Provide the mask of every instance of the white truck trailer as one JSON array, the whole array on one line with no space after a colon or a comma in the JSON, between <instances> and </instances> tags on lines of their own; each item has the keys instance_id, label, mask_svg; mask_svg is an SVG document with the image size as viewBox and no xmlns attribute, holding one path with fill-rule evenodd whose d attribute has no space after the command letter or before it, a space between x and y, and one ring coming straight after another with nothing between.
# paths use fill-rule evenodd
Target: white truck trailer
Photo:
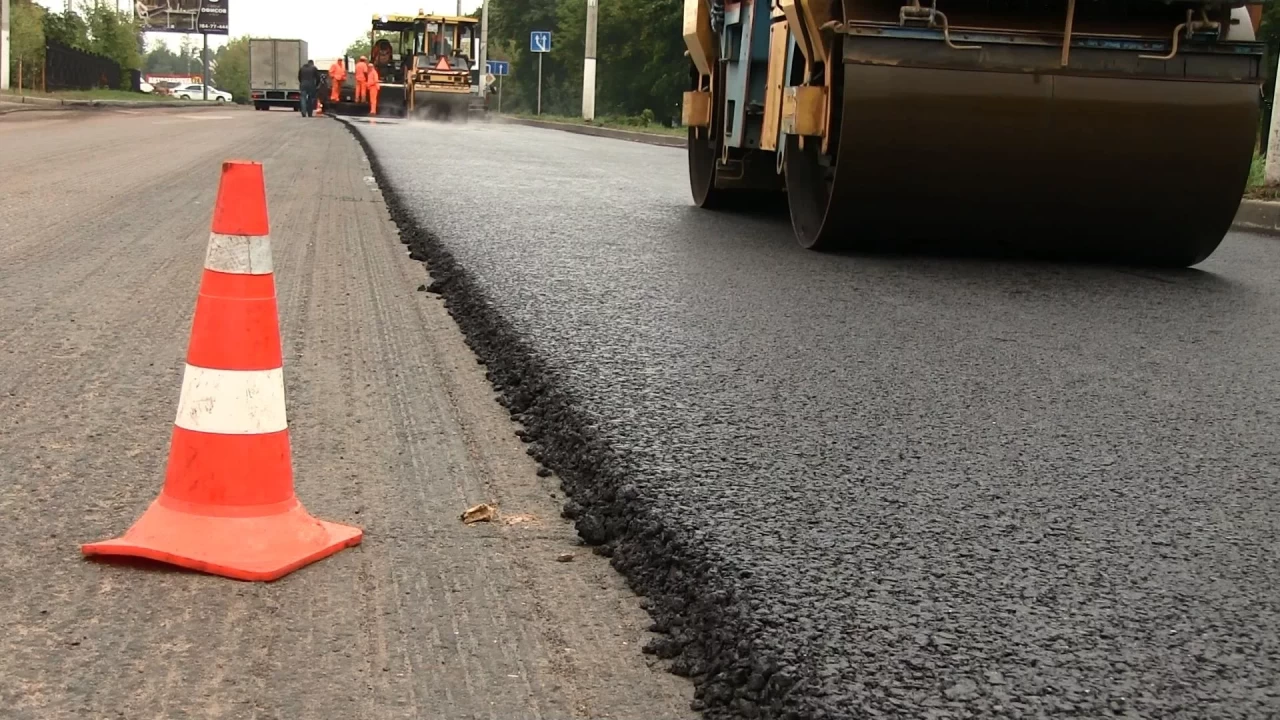
<instances>
[{"instance_id":1,"label":"white truck trailer","mask_svg":"<svg viewBox=\"0 0 1280 720\"><path fill-rule=\"evenodd\" d=\"M249 42L249 71L250 93L255 109L265 111L274 106L282 106L297 110L301 97L300 89L297 77L299 69L308 60L308 46L306 41L299 39L261 38L251 38Z\"/></svg>"}]
</instances>

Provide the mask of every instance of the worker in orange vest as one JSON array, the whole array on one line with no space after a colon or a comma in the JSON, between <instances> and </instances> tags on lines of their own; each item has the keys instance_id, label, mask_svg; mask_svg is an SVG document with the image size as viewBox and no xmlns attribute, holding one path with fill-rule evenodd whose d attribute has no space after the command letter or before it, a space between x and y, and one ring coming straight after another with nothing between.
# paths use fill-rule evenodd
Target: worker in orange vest
<instances>
[{"instance_id":1,"label":"worker in orange vest","mask_svg":"<svg viewBox=\"0 0 1280 720\"><path fill-rule=\"evenodd\" d=\"M369 116L377 116L377 102L380 89L380 77L376 68L373 64L368 64L367 69L366 82L370 106Z\"/></svg>"},{"instance_id":2,"label":"worker in orange vest","mask_svg":"<svg viewBox=\"0 0 1280 720\"><path fill-rule=\"evenodd\" d=\"M356 99L357 104L366 100L368 87L367 82L367 73L371 66L367 61L366 56L361 55L355 67Z\"/></svg>"},{"instance_id":3,"label":"worker in orange vest","mask_svg":"<svg viewBox=\"0 0 1280 720\"><path fill-rule=\"evenodd\" d=\"M340 58L335 60L329 69L329 79L331 87L330 99L334 104L340 100L340 88L346 76L346 71L343 60L344 59Z\"/></svg>"}]
</instances>

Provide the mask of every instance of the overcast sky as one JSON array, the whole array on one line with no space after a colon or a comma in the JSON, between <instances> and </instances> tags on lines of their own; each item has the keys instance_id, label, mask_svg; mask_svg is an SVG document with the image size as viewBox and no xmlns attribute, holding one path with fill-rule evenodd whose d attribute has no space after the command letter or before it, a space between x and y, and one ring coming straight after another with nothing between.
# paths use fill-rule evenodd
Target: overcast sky
<instances>
[{"instance_id":1,"label":"overcast sky","mask_svg":"<svg viewBox=\"0 0 1280 720\"><path fill-rule=\"evenodd\" d=\"M369 32L369 24L373 14L414 14L419 8L429 12L454 14L457 8L456 0L228 0L230 37L240 36L300 38L307 41L312 58L332 58L340 55L355 38ZM163 39L168 46L176 50L183 35L162 33L147 33L149 46L157 38ZM40 4L58 11L65 8L65 0L35 0ZM468 14L480 7L480 0L462 0L462 12ZM225 37L210 35L210 47L217 47L226 41ZM133 0L118 0L120 8L130 8ZM192 40L198 45L201 40L199 35L192 35ZM82 0L73 0L73 6L78 7ZM117 0L104 0L109 4Z\"/></svg>"}]
</instances>

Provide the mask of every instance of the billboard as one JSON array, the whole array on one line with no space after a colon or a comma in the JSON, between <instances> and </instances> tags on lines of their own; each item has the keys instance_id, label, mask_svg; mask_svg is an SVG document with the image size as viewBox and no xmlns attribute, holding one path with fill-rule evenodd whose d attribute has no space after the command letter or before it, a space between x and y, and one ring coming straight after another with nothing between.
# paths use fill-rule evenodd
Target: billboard
<instances>
[{"instance_id":1,"label":"billboard","mask_svg":"<svg viewBox=\"0 0 1280 720\"><path fill-rule=\"evenodd\" d=\"M134 0L135 13L144 32L164 32L198 34L229 35L229 27L228 0Z\"/></svg>"}]
</instances>

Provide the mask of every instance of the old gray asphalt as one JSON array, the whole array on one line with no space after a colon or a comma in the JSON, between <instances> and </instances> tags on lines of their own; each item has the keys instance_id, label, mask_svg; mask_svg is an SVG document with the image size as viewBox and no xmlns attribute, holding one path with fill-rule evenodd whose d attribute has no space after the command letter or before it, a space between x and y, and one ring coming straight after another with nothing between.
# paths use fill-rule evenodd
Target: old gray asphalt
<instances>
[{"instance_id":1,"label":"old gray asphalt","mask_svg":"<svg viewBox=\"0 0 1280 720\"><path fill-rule=\"evenodd\" d=\"M639 652L649 620L608 562L577 545L572 527L560 518L554 478L540 478L462 337L438 300L416 289L428 279L420 263L408 259L356 141L337 123L281 111L260 113L231 109L200 112L25 113L0 121L0 523L6 541L0 562L0 711L4 719L113 718L409 718L438 719L691 718L689 682L648 665ZM80 543L119 535L146 507L161 487L221 160L240 157L265 163L297 495L314 515L363 527L364 543L264 586L189 573L99 563L80 558ZM477 502L497 502L502 522L463 526L458 514Z\"/></svg>"},{"instance_id":2,"label":"old gray asphalt","mask_svg":"<svg viewBox=\"0 0 1280 720\"><path fill-rule=\"evenodd\" d=\"M456 262L455 316L508 337L471 342L530 349L531 362L505 368L513 376L536 365L576 414L537 408L544 431L601 439L606 449L588 461L551 439L548 462L596 468L576 481L587 531L618 545L616 563L670 607L654 610L677 625L687 671L720 673L698 679L709 716L898 717L1042 716L1267 717L1280 713L1280 572L1276 565L1280 314L1280 242L1234 233L1211 259L1190 272L1161 272L932 256L867 257L814 254L795 247L785 218L730 216L692 208L683 151L520 127L357 123L436 262ZM716 599L705 607L679 605L700 592ZM618 497L632 504L635 522L617 514ZM609 507L593 520L592 501Z\"/></svg>"}]
</instances>

